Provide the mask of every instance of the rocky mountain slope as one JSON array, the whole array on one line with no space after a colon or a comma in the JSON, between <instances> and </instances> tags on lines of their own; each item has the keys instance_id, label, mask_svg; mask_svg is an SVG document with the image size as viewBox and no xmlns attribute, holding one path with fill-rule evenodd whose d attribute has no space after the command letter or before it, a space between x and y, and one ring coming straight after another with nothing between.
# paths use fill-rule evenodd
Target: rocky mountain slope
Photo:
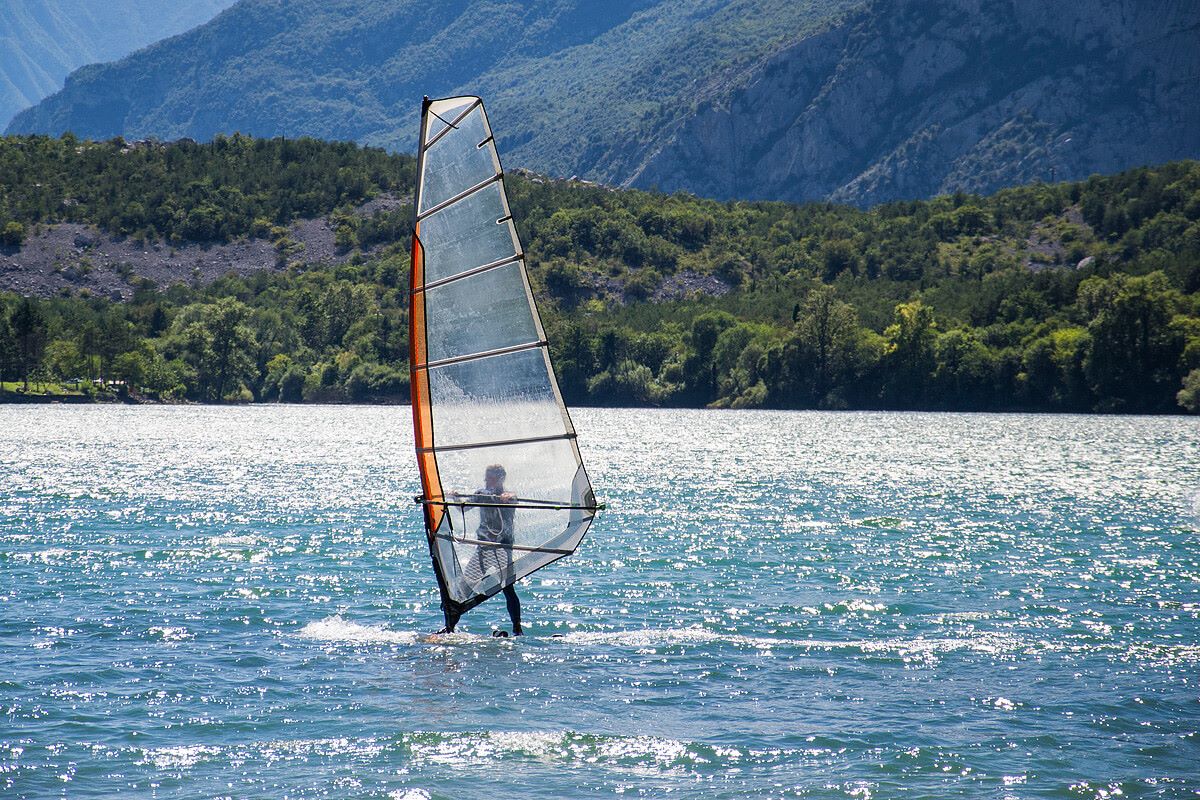
<instances>
[{"instance_id":1,"label":"rocky mountain slope","mask_svg":"<svg viewBox=\"0 0 1200 800\"><path fill-rule=\"evenodd\" d=\"M378 0L245 0L206 26L112 64L79 71L59 93L14 119L9 131L206 139L221 131L345 138L411 152L417 101L421 94L479 93L487 98L506 163L562 176L574 174L612 184L678 190L719 198L831 199L861 204L954 191L984 192L1033 180L1069 179L1200 154L1200 5L1183 0L1086 0L1057 6L1036 0L870 0L614 0L600 4L571 0L530 0L500 4L463 0L435 4Z\"/></svg>"},{"instance_id":2,"label":"rocky mountain slope","mask_svg":"<svg viewBox=\"0 0 1200 800\"><path fill-rule=\"evenodd\" d=\"M219 132L346 139L412 152L420 97L473 92L486 96L506 160L555 174L606 174L595 162L615 142L652 144L663 125L687 114L700 86L732 82L766 55L820 27L862 0L523 0L503 3L463 0L430 3L411 0L244 0L211 23L113 64L83 69L70 77L64 90L18 116L8 129L10 133L72 131L82 137L107 138L112 136L207 139Z\"/></svg>"},{"instance_id":3,"label":"rocky mountain slope","mask_svg":"<svg viewBox=\"0 0 1200 800\"><path fill-rule=\"evenodd\" d=\"M1073 179L1182 156L1200 156L1200 5L1178 0L1100 0L1056 5L1030 0L957 0L937 4L888 0L829 31L779 51L722 96L703 103L653 151L617 155L609 170L627 182L720 197L758 197L797 200L823 197L862 204L965 190L984 193L1033 180Z\"/></svg>"},{"instance_id":4,"label":"rocky mountain slope","mask_svg":"<svg viewBox=\"0 0 1200 800\"><path fill-rule=\"evenodd\" d=\"M142 241L116 236L91 224L65 223L41 227L18 248L0 246L0 290L27 296L53 297L80 294L127 301L144 278L163 288L178 283L203 285L230 274L245 276L261 270L280 270L287 264L269 238L244 238L228 242L213 243ZM289 241L299 245L307 262L334 266L349 261L353 254L336 247L334 232L326 218L300 220L288 226Z\"/></svg>"},{"instance_id":5,"label":"rocky mountain slope","mask_svg":"<svg viewBox=\"0 0 1200 800\"><path fill-rule=\"evenodd\" d=\"M68 73L86 64L117 59L160 39L174 35L206 22L235 0L105 0L8 0L0 5L0 127L6 125L17 112L32 105L61 88Z\"/></svg>"}]
</instances>

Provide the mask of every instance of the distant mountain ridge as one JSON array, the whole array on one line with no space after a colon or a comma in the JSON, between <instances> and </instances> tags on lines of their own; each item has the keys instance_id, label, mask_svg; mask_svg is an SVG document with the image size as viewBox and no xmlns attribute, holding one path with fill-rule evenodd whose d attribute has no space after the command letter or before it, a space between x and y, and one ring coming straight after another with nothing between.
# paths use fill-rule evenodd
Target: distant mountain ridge
<instances>
[{"instance_id":1,"label":"distant mountain ridge","mask_svg":"<svg viewBox=\"0 0 1200 800\"><path fill-rule=\"evenodd\" d=\"M208 139L219 132L349 139L410 153L414 148L419 97L474 92L486 98L507 162L557 174L599 174L592 164L614 142L654 142L656 130L686 113L699 86L752 66L772 51L858 6L861 0L525 0L497 3L474 0L288 0L243 0L213 21L170 41L156 44L116 63L84 68L69 77L64 90L16 117L9 132L72 132L91 139L116 136Z\"/></svg>"},{"instance_id":2,"label":"distant mountain ridge","mask_svg":"<svg viewBox=\"0 0 1200 800\"><path fill-rule=\"evenodd\" d=\"M1200 156L1200 5L1180 0L1086 0L1057 7L1038 0L807 0L610 0L600 4L577 0L453 0L432 4L406 0L243 0L215 20L189 33L145 49L119 62L78 70L62 91L16 117L8 131L207 139L220 132L349 139L411 153L419 95L481 94L488 102L506 164L620 185L689 191L717 198L805 200L829 198L861 205L959 190L985 192L1036 179L1072 179L1140 164Z\"/></svg>"},{"instance_id":3,"label":"distant mountain ridge","mask_svg":"<svg viewBox=\"0 0 1200 800\"><path fill-rule=\"evenodd\" d=\"M208 21L235 0L104 0L7 0L0 4L0 126L7 125L15 114L60 89L69 72L86 64L107 61L122 57L155 41L174 35Z\"/></svg>"},{"instance_id":4,"label":"distant mountain ridge","mask_svg":"<svg viewBox=\"0 0 1200 800\"><path fill-rule=\"evenodd\" d=\"M775 53L741 85L700 106L655 151L615 160L612 174L631 175L625 182L688 190L709 196L799 200L821 198L863 204L961 191L982 193L1037 180L1071 179L1200 154L1200 4L1171 0L1106 0L1061 4L1029 0L956 0L933 3L880 1L840 26Z\"/></svg>"}]
</instances>

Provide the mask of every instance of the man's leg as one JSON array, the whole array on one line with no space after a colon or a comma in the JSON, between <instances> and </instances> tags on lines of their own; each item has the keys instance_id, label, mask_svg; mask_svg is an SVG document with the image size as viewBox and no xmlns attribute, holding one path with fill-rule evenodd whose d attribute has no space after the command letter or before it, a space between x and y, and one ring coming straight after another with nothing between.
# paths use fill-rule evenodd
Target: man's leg
<instances>
[{"instance_id":1,"label":"man's leg","mask_svg":"<svg viewBox=\"0 0 1200 800\"><path fill-rule=\"evenodd\" d=\"M507 610L511 620L514 635L522 635L520 602L515 590L515 585L509 585L503 589Z\"/></svg>"},{"instance_id":2,"label":"man's leg","mask_svg":"<svg viewBox=\"0 0 1200 800\"><path fill-rule=\"evenodd\" d=\"M444 602L442 608L444 613L445 627L436 633L443 634L453 633L459 619L460 615L451 610L448 604Z\"/></svg>"},{"instance_id":3,"label":"man's leg","mask_svg":"<svg viewBox=\"0 0 1200 800\"><path fill-rule=\"evenodd\" d=\"M452 633L459 619L460 615L451 602L440 564L435 553L434 539L430 536L429 543L431 560L439 591L445 624L437 633L442 634Z\"/></svg>"}]
</instances>

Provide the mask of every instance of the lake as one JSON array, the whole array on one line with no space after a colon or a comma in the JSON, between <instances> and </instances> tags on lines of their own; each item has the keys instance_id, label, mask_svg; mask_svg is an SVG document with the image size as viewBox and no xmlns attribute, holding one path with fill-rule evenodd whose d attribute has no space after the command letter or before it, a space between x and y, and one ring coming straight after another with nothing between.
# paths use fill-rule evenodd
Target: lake
<instances>
[{"instance_id":1,"label":"lake","mask_svg":"<svg viewBox=\"0 0 1200 800\"><path fill-rule=\"evenodd\" d=\"M518 584L530 634L520 641L489 636L508 621L499 598L468 613L453 639L429 640L442 621L419 514L409 409L402 407L0 407L0 791L12 797L523 798L591 797L1022 798L1195 797L1200 790L1200 418L580 409L573 413L597 496L609 504L578 551Z\"/></svg>"}]
</instances>

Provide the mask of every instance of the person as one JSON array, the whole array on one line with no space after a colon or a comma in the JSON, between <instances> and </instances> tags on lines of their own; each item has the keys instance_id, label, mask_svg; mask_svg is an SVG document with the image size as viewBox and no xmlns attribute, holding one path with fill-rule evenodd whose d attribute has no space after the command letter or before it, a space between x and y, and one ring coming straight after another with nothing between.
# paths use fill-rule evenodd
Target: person
<instances>
[{"instance_id":1,"label":"person","mask_svg":"<svg viewBox=\"0 0 1200 800\"><path fill-rule=\"evenodd\" d=\"M504 508L497 505L480 505L480 521L474 537L481 541L499 543L498 547L479 545L467 568L469 573L481 577L491 572L499 573L504 584L503 592L514 636L524 635L521 623L521 605L514 586L511 546L514 542L514 526L515 508ZM468 496L453 491L450 496L469 502L488 504L508 504L517 502L515 494L505 490L506 470L501 464L494 464L486 467L483 487ZM448 624L441 633L453 632L454 624ZM509 636L506 631L495 631L494 636Z\"/></svg>"}]
</instances>

